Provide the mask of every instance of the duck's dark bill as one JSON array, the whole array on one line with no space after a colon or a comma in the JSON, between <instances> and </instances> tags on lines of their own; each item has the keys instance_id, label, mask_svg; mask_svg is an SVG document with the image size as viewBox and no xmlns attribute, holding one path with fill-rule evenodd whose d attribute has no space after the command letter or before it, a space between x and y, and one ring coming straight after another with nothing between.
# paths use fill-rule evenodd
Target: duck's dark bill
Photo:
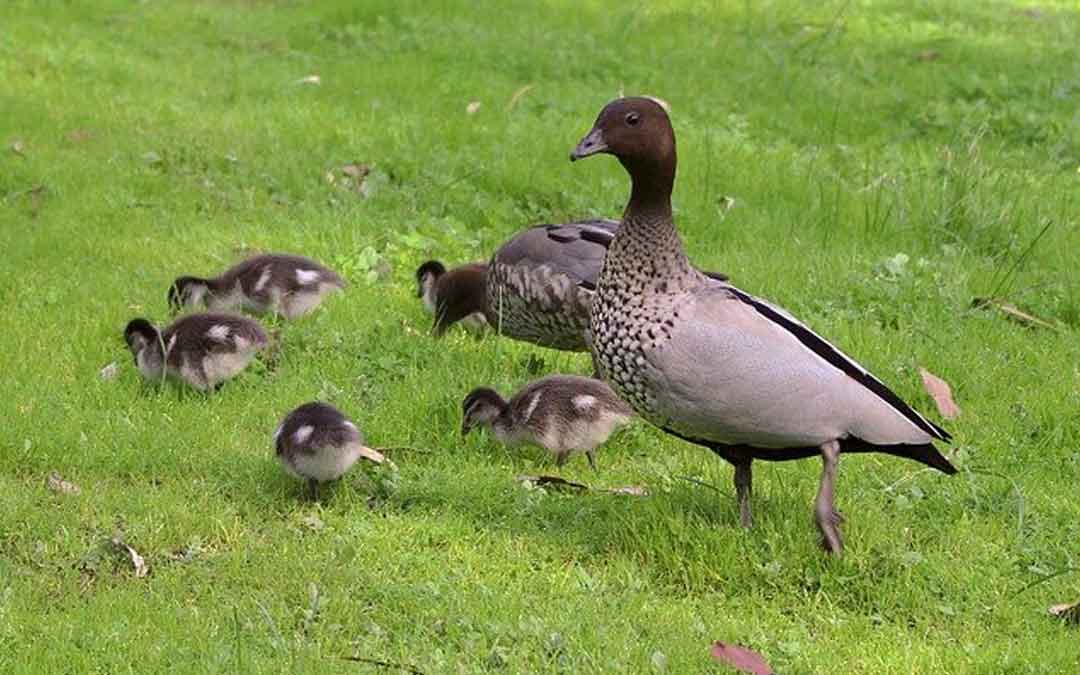
<instances>
[{"instance_id":1,"label":"duck's dark bill","mask_svg":"<svg viewBox=\"0 0 1080 675\"><path fill-rule=\"evenodd\" d=\"M607 151L608 147L604 140L603 135L600 129L594 128L585 138L584 137L570 154L570 160L574 161Z\"/></svg>"}]
</instances>

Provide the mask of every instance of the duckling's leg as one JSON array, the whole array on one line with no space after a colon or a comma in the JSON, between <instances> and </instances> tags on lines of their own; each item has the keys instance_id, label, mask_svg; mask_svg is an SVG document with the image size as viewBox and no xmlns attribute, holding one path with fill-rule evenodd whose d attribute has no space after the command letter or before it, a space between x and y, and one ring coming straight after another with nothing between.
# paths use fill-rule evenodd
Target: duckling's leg
<instances>
[{"instance_id":1,"label":"duckling's leg","mask_svg":"<svg viewBox=\"0 0 1080 675\"><path fill-rule=\"evenodd\" d=\"M734 481L740 513L740 523L743 528L751 528L753 522L751 509L752 483L752 458L747 457L734 462Z\"/></svg>"},{"instance_id":2,"label":"duckling's leg","mask_svg":"<svg viewBox=\"0 0 1080 675\"><path fill-rule=\"evenodd\" d=\"M839 514L835 511L834 492L840 449L839 441L833 440L820 446L823 460L823 468L821 480L815 506L815 513L817 524L822 535L822 545L828 552L840 555L842 551L842 540L838 526L841 521Z\"/></svg>"},{"instance_id":3,"label":"duckling's leg","mask_svg":"<svg viewBox=\"0 0 1080 675\"><path fill-rule=\"evenodd\" d=\"M309 496L312 501L318 501L319 497L319 484L317 480L313 478L308 481L309 492Z\"/></svg>"}]
</instances>

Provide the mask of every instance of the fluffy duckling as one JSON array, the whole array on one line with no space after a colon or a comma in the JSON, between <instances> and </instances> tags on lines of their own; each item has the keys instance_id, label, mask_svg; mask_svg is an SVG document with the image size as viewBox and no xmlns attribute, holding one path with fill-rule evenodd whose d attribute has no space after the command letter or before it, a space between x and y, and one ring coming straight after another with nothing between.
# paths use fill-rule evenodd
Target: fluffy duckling
<instances>
[{"instance_id":1,"label":"fluffy duckling","mask_svg":"<svg viewBox=\"0 0 1080 675\"><path fill-rule=\"evenodd\" d=\"M614 431L628 422L634 413L605 382L594 379L568 375L551 375L528 384L507 402L491 388L476 388L463 401L462 435L466 435L475 426L489 426L500 441L509 445L525 442L534 443L552 452L559 467L576 452L585 452L591 467L595 470L595 448L607 440Z\"/></svg>"},{"instance_id":2,"label":"fluffy duckling","mask_svg":"<svg viewBox=\"0 0 1080 675\"><path fill-rule=\"evenodd\" d=\"M168 292L168 302L175 312L184 307L198 307L204 305L212 311L243 309L259 314L274 313L291 320L304 315L316 308L328 294L345 288L347 284L338 274L318 263L305 257L287 254L265 254L252 257L235 265L216 277L208 278L181 276L174 281Z\"/></svg>"},{"instance_id":3,"label":"fluffy duckling","mask_svg":"<svg viewBox=\"0 0 1080 675\"><path fill-rule=\"evenodd\" d=\"M416 271L417 289L417 297L421 298L425 309L434 316L436 312L439 297L448 297L454 288L463 289L473 288L475 293L483 294L483 285L488 265L481 263L466 264L448 271L442 262L435 260L429 260L420 265ZM488 327L487 320L482 310L478 309L460 320L468 330L481 331Z\"/></svg>"},{"instance_id":4,"label":"fluffy duckling","mask_svg":"<svg viewBox=\"0 0 1080 675\"><path fill-rule=\"evenodd\" d=\"M125 340L134 357L136 365L144 378L152 381L159 380L165 375L181 380L198 390L209 391L241 372L258 352L270 343L266 333L257 321L237 315L212 313L200 313L182 317L161 331L144 318L137 318L129 322L124 331Z\"/></svg>"},{"instance_id":5,"label":"fluffy duckling","mask_svg":"<svg viewBox=\"0 0 1080 675\"><path fill-rule=\"evenodd\" d=\"M361 457L380 464L386 459L381 453L365 445L363 437L358 427L334 407L322 402L309 402L298 407L287 415L274 433L276 457L288 473L308 481L310 497L318 500L319 484L339 479Z\"/></svg>"}]
</instances>

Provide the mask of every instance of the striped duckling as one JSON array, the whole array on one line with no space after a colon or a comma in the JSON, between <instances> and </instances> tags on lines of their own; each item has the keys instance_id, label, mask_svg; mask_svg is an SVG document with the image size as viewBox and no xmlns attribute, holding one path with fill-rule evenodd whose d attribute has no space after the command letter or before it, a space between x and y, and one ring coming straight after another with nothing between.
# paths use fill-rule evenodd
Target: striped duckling
<instances>
[{"instance_id":1,"label":"striped duckling","mask_svg":"<svg viewBox=\"0 0 1080 675\"><path fill-rule=\"evenodd\" d=\"M443 297L445 302L452 302L449 297L454 291L483 294L483 287L486 277L487 265L483 263L471 263L449 270L439 260L429 260L420 265L416 271L417 297L421 298L425 309L435 317L439 296ZM487 320L482 310L476 310L460 319L462 323L468 330L481 331L488 327Z\"/></svg>"},{"instance_id":2,"label":"striped duckling","mask_svg":"<svg viewBox=\"0 0 1080 675\"><path fill-rule=\"evenodd\" d=\"M258 255L247 259L231 267L217 277L209 278L182 276L173 281L168 293L168 302L175 312L185 307L205 306L212 311L224 311L242 309L258 314L273 313L291 320L307 314L317 307L328 294L345 288L347 284L337 273L314 261L302 256L275 253Z\"/></svg>"},{"instance_id":3,"label":"striped duckling","mask_svg":"<svg viewBox=\"0 0 1080 675\"><path fill-rule=\"evenodd\" d=\"M567 375L552 375L537 380L525 386L507 402L491 388L476 388L463 401L462 435L466 434L476 426L488 426L500 442L510 445L526 442L544 447L554 455L557 465L561 467L574 453L585 452L591 467L595 469L595 448L607 440L614 431L628 422L634 413L606 384L596 379Z\"/></svg>"},{"instance_id":4,"label":"striped duckling","mask_svg":"<svg viewBox=\"0 0 1080 675\"><path fill-rule=\"evenodd\" d=\"M257 321L238 315L213 313L198 313L182 317L161 331L143 317L130 321L124 331L125 340L134 357L136 365L145 379L158 382L166 375L182 381L199 390L209 391L241 372L247 366L257 353L268 345L268 335Z\"/></svg>"},{"instance_id":5,"label":"striped duckling","mask_svg":"<svg viewBox=\"0 0 1080 675\"><path fill-rule=\"evenodd\" d=\"M823 468L814 514L827 551L839 554L843 548L833 496L840 453L881 452L917 461L950 475L957 471L932 443L951 440L948 432L919 414L866 369L781 308L722 281L703 276L690 263L672 219L671 196L676 170L675 138L666 109L650 98L625 98L609 103L571 154L571 161L602 153L615 155L633 181L629 201L600 275L591 318L594 360L606 381L646 420L677 437L705 446L735 466L734 480L743 526L750 527L751 461L775 461L821 456Z\"/></svg>"},{"instance_id":6,"label":"striped duckling","mask_svg":"<svg viewBox=\"0 0 1080 675\"><path fill-rule=\"evenodd\" d=\"M358 459L363 458L380 464L386 460L381 453L365 445L363 437L357 426L331 405L321 402L308 402L289 412L274 433L276 457L287 472L308 482L310 498L318 500L319 484L336 480L349 470Z\"/></svg>"}]
</instances>

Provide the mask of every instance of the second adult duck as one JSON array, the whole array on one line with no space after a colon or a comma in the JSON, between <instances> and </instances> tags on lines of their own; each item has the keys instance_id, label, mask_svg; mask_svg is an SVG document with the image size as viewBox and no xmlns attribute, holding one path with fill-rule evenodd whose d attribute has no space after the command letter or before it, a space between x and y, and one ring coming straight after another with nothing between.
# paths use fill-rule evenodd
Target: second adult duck
<instances>
[{"instance_id":1,"label":"second adult duck","mask_svg":"<svg viewBox=\"0 0 1080 675\"><path fill-rule=\"evenodd\" d=\"M433 281L435 319L434 330L440 336L456 322L478 313L498 332L511 338L565 351L588 351L586 334L589 327L589 311L605 256L620 223L609 219L592 219L559 224L537 224L523 231L506 242L496 251L488 265L470 264L444 272ZM418 269L418 280L422 272L443 267L430 260ZM705 273L718 280L728 279L724 274Z\"/></svg>"}]
</instances>

